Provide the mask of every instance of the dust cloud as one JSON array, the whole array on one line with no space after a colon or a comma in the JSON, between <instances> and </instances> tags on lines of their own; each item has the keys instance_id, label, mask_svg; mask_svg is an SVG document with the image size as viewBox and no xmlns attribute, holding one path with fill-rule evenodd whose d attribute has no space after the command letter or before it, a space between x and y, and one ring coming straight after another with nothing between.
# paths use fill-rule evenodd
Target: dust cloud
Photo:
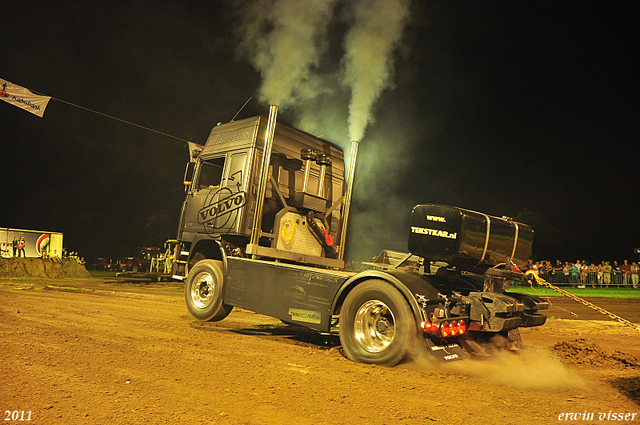
<instances>
[{"instance_id":1,"label":"dust cloud","mask_svg":"<svg viewBox=\"0 0 640 425\"><path fill-rule=\"evenodd\" d=\"M431 370L440 372L467 376L491 383L526 389L586 388L587 383L581 376L567 368L562 362L549 351L545 349L532 347L527 347L517 351L499 350L493 353L490 357L485 359L473 358L444 364L440 364L426 352L413 358L413 362L406 365L409 369Z\"/></svg>"}]
</instances>

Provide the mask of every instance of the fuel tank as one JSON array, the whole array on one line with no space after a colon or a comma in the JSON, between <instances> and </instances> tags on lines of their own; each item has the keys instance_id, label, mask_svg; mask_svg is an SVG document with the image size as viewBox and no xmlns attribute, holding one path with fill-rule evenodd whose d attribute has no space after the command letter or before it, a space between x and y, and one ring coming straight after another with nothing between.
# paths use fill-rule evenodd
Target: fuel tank
<instances>
[{"instance_id":1,"label":"fuel tank","mask_svg":"<svg viewBox=\"0 0 640 425\"><path fill-rule=\"evenodd\" d=\"M526 224L518 223L507 218L500 218L461 208L435 204L416 205L412 212L408 245L410 252L429 261L443 261L464 270L486 269L510 261L519 266L524 265L530 257L534 231Z\"/></svg>"}]
</instances>

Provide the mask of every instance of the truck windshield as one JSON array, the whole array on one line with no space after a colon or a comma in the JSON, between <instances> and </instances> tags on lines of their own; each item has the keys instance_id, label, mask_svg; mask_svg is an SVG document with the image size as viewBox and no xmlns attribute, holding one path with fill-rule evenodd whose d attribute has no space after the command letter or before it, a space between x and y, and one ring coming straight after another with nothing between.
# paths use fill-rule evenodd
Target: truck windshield
<instances>
[{"instance_id":1,"label":"truck windshield","mask_svg":"<svg viewBox=\"0 0 640 425\"><path fill-rule=\"evenodd\" d=\"M220 158L218 158L207 160L203 160L200 165L200 170L198 180L198 188L200 189L219 186L222 178L223 168L224 170L225 156Z\"/></svg>"}]
</instances>

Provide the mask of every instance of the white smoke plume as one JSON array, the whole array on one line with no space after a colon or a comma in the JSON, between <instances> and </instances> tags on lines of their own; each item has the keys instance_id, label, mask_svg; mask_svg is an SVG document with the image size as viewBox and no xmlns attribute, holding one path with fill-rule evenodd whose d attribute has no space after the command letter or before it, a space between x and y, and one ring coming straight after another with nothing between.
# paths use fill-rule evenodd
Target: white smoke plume
<instances>
[{"instance_id":1,"label":"white smoke plume","mask_svg":"<svg viewBox=\"0 0 640 425\"><path fill-rule=\"evenodd\" d=\"M312 69L318 66L321 54L326 46L326 28L331 19L334 0L278 0L255 2L244 11L245 15L244 33L245 39L242 47L254 66L261 72L262 80L259 97L262 102L285 108L296 103L296 97L301 95L301 86L312 78Z\"/></svg>"},{"instance_id":2,"label":"white smoke plume","mask_svg":"<svg viewBox=\"0 0 640 425\"><path fill-rule=\"evenodd\" d=\"M348 123L350 140L361 140L368 124L373 121L372 108L380 94L391 82L393 66L392 55L394 49L398 44L409 15L409 0L352 0L344 3L344 7L349 13L350 28L343 43L344 55L341 68L336 65L333 75L328 75L325 69L318 69L331 40L327 35L327 27L331 23L338 0L258 0L248 6L243 2L243 41L241 49L262 76L259 98L263 103L295 108L301 128L315 134L323 128L339 128L336 122L326 122L330 118L340 117L345 108L341 103L346 104L345 98L350 98ZM345 88L350 92L345 96Z\"/></svg>"},{"instance_id":3,"label":"white smoke plume","mask_svg":"<svg viewBox=\"0 0 640 425\"><path fill-rule=\"evenodd\" d=\"M349 107L349 133L351 140L361 140L367 125L372 121L372 111L373 105L381 93L389 85L393 66L391 54L401 38L402 32L409 15L409 0L360 0L353 3L354 24L347 36L345 43L345 69L344 82L351 90L351 99Z\"/></svg>"}]
</instances>

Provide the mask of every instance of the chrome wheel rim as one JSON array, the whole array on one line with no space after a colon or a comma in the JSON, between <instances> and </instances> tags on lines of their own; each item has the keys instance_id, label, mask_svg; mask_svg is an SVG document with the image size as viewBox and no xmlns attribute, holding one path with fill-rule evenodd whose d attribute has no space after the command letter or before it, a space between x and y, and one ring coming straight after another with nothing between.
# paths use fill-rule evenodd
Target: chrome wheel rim
<instances>
[{"instance_id":1,"label":"chrome wheel rim","mask_svg":"<svg viewBox=\"0 0 640 425\"><path fill-rule=\"evenodd\" d=\"M205 308L210 305L213 299L215 287L215 282L212 276L208 273L199 273L196 277L191 288L191 298L194 305L198 308Z\"/></svg>"},{"instance_id":2,"label":"chrome wheel rim","mask_svg":"<svg viewBox=\"0 0 640 425\"><path fill-rule=\"evenodd\" d=\"M395 336L395 318L392 312L386 304L379 300L369 300L360 306L355 316L355 336L366 351L374 353L383 351L391 344Z\"/></svg>"}]
</instances>

